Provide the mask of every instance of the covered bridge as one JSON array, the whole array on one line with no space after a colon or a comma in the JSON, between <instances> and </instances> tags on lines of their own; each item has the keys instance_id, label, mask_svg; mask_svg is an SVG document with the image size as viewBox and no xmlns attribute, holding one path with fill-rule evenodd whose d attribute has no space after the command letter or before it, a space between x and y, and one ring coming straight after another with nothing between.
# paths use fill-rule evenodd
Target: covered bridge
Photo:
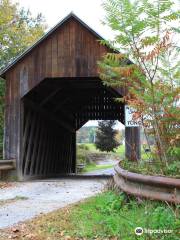
<instances>
[{"instance_id":1,"label":"covered bridge","mask_svg":"<svg viewBox=\"0 0 180 240\"><path fill-rule=\"evenodd\" d=\"M108 47L101 45L98 40L102 39L100 36L75 15L71 13L36 43L10 64L7 68L2 71L1 76L6 82L6 89L4 151L4 159L16 159L16 173L19 179L60 176L60 174L67 174L76 173L76 131L84 125L89 120L118 120L124 124L124 107L122 103L118 103L114 101L114 97L118 97L123 95L122 89L114 89L104 86L99 78L98 74L97 61L101 59L103 55L111 51ZM138 128L126 128L126 156L131 158L133 153L131 145L139 157L139 133Z\"/></svg>"}]
</instances>

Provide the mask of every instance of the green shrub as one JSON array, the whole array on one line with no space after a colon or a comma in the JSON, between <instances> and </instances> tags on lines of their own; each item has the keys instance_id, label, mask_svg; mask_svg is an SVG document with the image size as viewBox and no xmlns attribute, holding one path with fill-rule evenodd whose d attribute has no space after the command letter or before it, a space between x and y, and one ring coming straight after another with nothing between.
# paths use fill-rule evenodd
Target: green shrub
<instances>
[{"instance_id":1,"label":"green shrub","mask_svg":"<svg viewBox=\"0 0 180 240\"><path fill-rule=\"evenodd\" d=\"M180 172L180 161L175 161L171 163L168 165L166 172L167 170L167 175L178 175Z\"/></svg>"},{"instance_id":2,"label":"green shrub","mask_svg":"<svg viewBox=\"0 0 180 240\"><path fill-rule=\"evenodd\" d=\"M85 144L78 144L77 147L77 164L84 164L86 165L88 161L87 156L87 155L89 152L89 147Z\"/></svg>"},{"instance_id":3,"label":"green shrub","mask_svg":"<svg viewBox=\"0 0 180 240\"><path fill-rule=\"evenodd\" d=\"M70 220L72 224L73 228L68 231L68 234L74 237L85 238L90 239L94 239L94 235L99 239L113 239L113 237L116 239L131 240L135 239L146 240L178 240L178 234L176 229L178 229L179 219L174 213L175 210L172 206L172 209L164 203L152 201L144 200L140 203L134 197L130 197L123 193L117 194L112 191L108 191L98 195L77 206L71 211L70 216ZM135 236L134 229L139 226L145 229L168 229L173 230L173 234L144 234L141 236Z\"/></svg>"},{"instance_id":4,"label":"green shrub","mask_svg":"<svg viewBox=\"0 0 180 240\"><path fill-rule=\"evenodd\" d=\"M77 152L77 164L82 164L80 163L86 164L87 159L86 155L87 157L86 153L87 155L87 151L82 149L79 149Z\"/></svg>"},{"instance_id":5,"label":"green shrub","mask_svg":"<svg viewBox=\"0 0 180 240\"><path fill-rule=\"evenodd\" d=\"M78 144L77 149L80 150L86 150L86 151L90 150L88 146L89 145L83 144Z\"/></svg>"}]
</instances>

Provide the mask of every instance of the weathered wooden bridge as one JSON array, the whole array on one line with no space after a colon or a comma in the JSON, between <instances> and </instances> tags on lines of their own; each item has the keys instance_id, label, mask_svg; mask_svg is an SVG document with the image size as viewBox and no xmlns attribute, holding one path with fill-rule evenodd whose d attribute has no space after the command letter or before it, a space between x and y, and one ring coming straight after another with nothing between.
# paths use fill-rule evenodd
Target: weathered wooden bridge
<instances>
[{"instance_id":1,"label":"weathered wooden bridge","mask_svg":"<svg viewBox=\"0 0 180 240\"><path fill-rule=\"evenodd\" d=\"M114 101L114 97L118 97L123 95L123 90L110 88L104 86L99 78L98 71L97 62L104 55L112 50L105 46L101 45L99 41L102 37L100 36L75 15L71 13L34 45L26 51L2 71L1 75L6 81L5 133L4 140L4 159L16 159L16 169L14 173L21 179L45 177L54 177L63 174L70 174L76 172L76 131L84 125L89 120L113 119L124 123L124 108L123 104ZM126 128L126 157L132 158L132 145L138 157L140 153L139 134L138 128Z\"/></svg>"}]
</instances>

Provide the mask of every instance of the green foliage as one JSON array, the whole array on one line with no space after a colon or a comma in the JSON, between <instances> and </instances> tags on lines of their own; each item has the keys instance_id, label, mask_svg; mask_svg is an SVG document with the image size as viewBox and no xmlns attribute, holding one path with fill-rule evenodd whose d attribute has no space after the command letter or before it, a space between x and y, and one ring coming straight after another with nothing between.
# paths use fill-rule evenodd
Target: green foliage
<instances>
[{"instance_id":1,"label":"green foliage","mask_svg":"<svg viewBox=\"0 0 180 240\"><path fill-rule=\"evenodd\" d=\"M77 143L94 143L94 139L96 130L96 127L92 126L84 126L78 130L77 133Z\"/></svg>"},{"instance_id":2,"label":"green foliage","mask_svg":"<svg viewBox=\"0 0 180 240\"><path fill-rule=\"evenodd\" d=\"M114 167L114 164L100 165L98 165L94 163L90 163L88 164L87 164L83 170L84 173L87 173L92 171L101 170L109 169Z\"/></svg>"},{"instance_id":3,"label":"green foliage","mask_svg":"<svg viewBox=\"0 0 180 240\"><path fill-rule=\"evenodd\" d=\"M86 173L97 170L100 170L112 168L115 165L111 164L101 165L96 164L96 161L98 157L102 158L102 159L106 157L103 153L100 152L96 149L94 144L78 144L77 147L77 165L80 164L84 164L84 168L80 170L82 171L80 172Z\"/></svg>"},{"instance_id":4,"label":"green foliage","mask_svg":"<svg viewBox=\"0 0 180 240\"><path fill-rule=\"evenodd\" d=\"M95 152L99 152L98 148L97 150L95 144L93 143L86 143L85 145L88 147L89 151L95 153Z\"/></svg>"},{"instance_id":5,"label":"green foliage","mask_svg":"<svg viewBox=\"0 0 180 240\"><path fill-rule=\"evenodd\" d=\"M163 203L153 201L137 200L128 196L123 193L116 193L112 191L108 191L97 195L75 205L73 205L67 208L57 210L52 213L41 216L23 225L27 232L30 232L35 235L37 239L48 239L65 240L65 239L110 240L116 239L117 240L134 240L138 239L143 240L179 240L179 226L180 222L179 218L180 210L180 206L167 205ZM169 234L157 233L145 233L140 236L135 235L135 227L142 227L143 229L158 230L173 230L173 232ZM20 232L22 240L24 236L24 231Z\"/></svg>"},{"instance_id":6,"label":"green foliage","mask_svg":"<svg viewBox=\"0 0 180 240\"><path fill-rule=\"evenodd\" d=\"M169 163L168 167L163 170L165 171L161 171L163 167L161 162L160 161L156 161L154 164L154 161L150 161L146 159L145 160L143 159L138 162L139 163L135 162L129 161L126 159L125 159L121 161L121 166L125 169L132 172L139 173L147 175L155 175L168 176L176 178L180 178L180 162L178 161L172 161L172 163Z\"/></svg>"},{"instance_id":7,"label":"green foliage","mask_svg":"<svg viewBox=\"0 0 180 240\"><path fill-rule=\"evenodd\" d=\"M101 151L105 151L107 152L114 151L114 148L117 148L119 145L115 137L117 132L113 128L115 124L115 121L110 120L107 120L103 121L99 121L98 125L98 129L96 133L96 139L95 144L98 150L99 149Z\"/></svg>"},{"instance_id":8,"label":"green foliage","mask_svg":"<svg viewBox=\"0 0 180 240\"><path fill-rule=\"evenodd\" d=\"M169 164L166 171L167 173L167 175L169 175L173 176L174 175L180 178L180 161L173 161L173 162Z\"/></svg>"},{"instance_id":9,"label":"green foliage","mask_svg":"<svg viewBox=\"0 0 180 240\"><path fill-rule=\"evenodd\" d=\"M105 24L115 31L114 45L118 47L121 53L109 53L99 65L100 69L100 76L105 84L112 87L120 87L128 90L127 94L120 100L136 109L136 116L142 120L143 125L146 135L154 139L155 146L151 150L155 162L160 161L161 171L165 172L172 160L176 161L179 157L176 153L176 148L180 145L179 122L180 114L179 107L179 95L180 93L179 80L180 75L179 70L179 44L178 40L179 13L176 9L173 2L169 0L160 1L142 0L138 1L122 0L104 0L103 6L106 12Z\"/></svg>"},{"instance_id":10,"label":"green foliage","mask_svg":"<svg viewBox=\"0 0 180 240\"><path fill-rule=\"evenodd\" d=\"M118 239L123 239L127 240L138 239L144 240L149 239L160 240L171 239L178 240L178 234L175 230L178 226L178 216L175 216L173 209L168 208L168 206L162 203L155 202L149 201L143 201L140 205L135 199L131 199L127 197L124 193L119 194L109 191L110 192L105 192L95 197L91 198L84 203L82 203L72 209L69 215L68 220L70 223L71 228L66 228L65 231L67 236L71 236L81 238L94 239L95 237L99 239L110 239L114 237ZM144 234L141 236L136 237L134 229L139 226L148 229L170 229L174 230L172 234Z\"/></svg>"},{"instance_id":11,"label":"green foliage","mask_svg":"<svg viewBox=\"0 0 180 240\"><path fill-rule=\"evenodd\" d=\"M37 17L33 17L30 11L19 7L17 3L15 4L10 1L12 0L0 0L0 40L1 44L0 53L0 69L12 61L12 59L21 53L29 46L33 44L36 40L42 36L46 27L44 23L44 19L42 15L38 13Z\"/></svg>"},{"instance_id":12,"label":"green foliage","mask_svg":"<svg viewBox=\"0 0 180 240\"><path fill-rule=\"evenodd\" d=\"M129 240L136 239L136 234L135 236L134 230L137 226L141 226L142 228L153 229L175 229L178 225L178 217L175 216L173 210L169 209L165 204L155 202L145 201L140 204L134 199L129 199L124 193L118 194L113 193L115 192L106 192L99 195L82 204L75 209L71 213L70 218L73 224L75 224L74 228L69 232L71 236L83 237L87 237L92 240L95 235L101 239L105 238L118 237L118 239L124 239ZM178 233L174 231L174 233L169 235L163 234L153 234L151 235L145 234L137 238L139 239L158 239L162 240L169 239L178 239ZM86 216L86 220L84 223L83 221Z\"/></svg>"},{"instance_id":13,"label":"green foliage","mask_svg":"<svg viewBox=\"0 0 180 240\"><path fill-rule=\"evenodd\" d=\"M79 144L78 146L78 150L90 150L88 145L86 144Z\"/></svg>"},{"instance_id":14,"label":"green foliage","mask_svg":"<svg viewBox=\"0 0 180 240\"><path fill-rule=\"evenodd\" d=\"M119 147L115 149L115 155L116 153L119 157L123 158L125 155L125 145L120 145Z\"/></svg>"},{"instance_id":15,"label":"green foliage","mask_svg":"<svg viewBox=\"0 0 180 240\"><path fill-rule=\"evenodd\" d=\"M13 2L9 0L0 0L0 70L4 68L8 64L18 55L22 53L25 49L31 45L43 35L45 30L46 26L44 22L44 19L40 13L36 17L32 17L31 12L22 8L20 8L18 4L11 3ZM0 77L0 160L3 156L3 146L4 112L4 104L5 86L5 82Z\"/></svg>"},{"instance_id":16,"label":"green foliage","mask_svg":"<svg viewBox=\"0 0 180 240\"><path fill-rule=\"evenodd\" d=\"M87 146L83 144L81 144L77 146L77 164L86 164L87 162L87 158L88 150L89 150Z\"/></svg>"}]
</instances>

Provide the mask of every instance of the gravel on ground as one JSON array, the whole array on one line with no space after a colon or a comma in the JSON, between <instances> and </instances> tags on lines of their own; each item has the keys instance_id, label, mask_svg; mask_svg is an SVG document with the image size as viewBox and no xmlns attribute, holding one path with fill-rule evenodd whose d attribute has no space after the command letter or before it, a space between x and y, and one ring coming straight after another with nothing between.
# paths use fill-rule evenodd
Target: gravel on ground
<instances>
[{"instance_id":1,"label":"gravel on ground","mask_svg":"<svg viewBox=\"0 0 180 240\"><path fill-rule=\"evenodd\" d=\"M0 229L13 226L20 222L30 219L34 217L43 213L47 213L57 209L79 201L94 195L102 191L107 181L106 179L98 179L93 178L89 179L62 179L51 181L37 181L29 182L17 183L13 186L8 188L0 189L0 201L5 201L7 200L7 204L0 205ZM17 199L17 201L8 201L10 199Z\"/></svg>"},{"instance_id":2,"label":"gravel on ground","mask_svg":"<svg viewBox=\"0 0 180 240\"><path fill-rule=\"evenodd\" d=\"M115 173L114 166L113 168L103 169L96 170L84 173L81 175L94 176L102 176L100 175L107 176L111 176L115 175Z\"/></svg>"}]
</instances>

